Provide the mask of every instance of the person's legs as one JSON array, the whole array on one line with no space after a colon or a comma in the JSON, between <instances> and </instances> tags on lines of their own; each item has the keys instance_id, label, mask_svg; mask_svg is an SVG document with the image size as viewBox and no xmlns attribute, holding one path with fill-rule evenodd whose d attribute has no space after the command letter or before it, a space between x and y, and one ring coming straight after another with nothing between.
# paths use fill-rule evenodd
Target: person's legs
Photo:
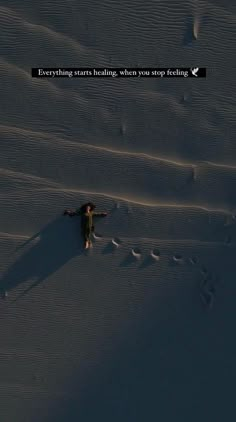
<instances>
[{"instance_id":1,"label":"person's legs","mask_svg":"<svg viewBox=\"0 0 236 422\"><path fill-rule=\"evenodd\" d=\"M91 232L89 229L87 232L87 237L86 235L88 243L88 247L92 247Z\"/></svg>"},{"instance_id":2,"label":"person's legs","mask_svg":"<svg viewBox=\"0 0 236 422\"><path fill-rule=\"evenodd\" d=\"M91 236L90 231L86 229L82 229L82 236L84 241L84 245L85 249L89 249L87 248L91 247Z\"/></svg>"}]
</instances>

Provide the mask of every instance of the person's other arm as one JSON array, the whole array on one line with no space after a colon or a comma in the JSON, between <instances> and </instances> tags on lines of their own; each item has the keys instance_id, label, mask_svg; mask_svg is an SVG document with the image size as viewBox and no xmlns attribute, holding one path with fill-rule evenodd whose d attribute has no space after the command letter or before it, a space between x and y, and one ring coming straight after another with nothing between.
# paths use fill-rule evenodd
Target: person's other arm
<instances>
[{"instance_id":1,"label":"person's other arm","mask_svg":"<svg viewBox=\"0 0 236 422\"><path fill-rule=\"evenodd\" d=\"M64 211L63 215L69 215L71 217L76 215L80 215L81 213L80 209L70 210L72 209L68 209Z\"/></svg>"},{"instance_id":2,"label":"person's other arm","mask_svg":"<svg viewBox=\"0 0 236 422\"><path fill-rule=\"evenodd\" d=\"M96 216L100 217L104 217L108 215L108 213L106 212L93 212L93 214L92 212L93 216L98 217Z\"/></svg>"}]
</instances>

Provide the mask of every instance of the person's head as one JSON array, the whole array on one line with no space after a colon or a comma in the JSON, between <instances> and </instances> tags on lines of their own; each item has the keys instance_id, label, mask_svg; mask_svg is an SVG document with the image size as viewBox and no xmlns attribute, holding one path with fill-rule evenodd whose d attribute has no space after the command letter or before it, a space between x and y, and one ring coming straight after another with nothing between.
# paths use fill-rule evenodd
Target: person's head
<instances>
[{"instance_id":1,"label":"person's head","mask_svg":"<svg viewBox=\"0 0 236 422\"><path fill-rule=\"evenodd\" d=\"M94 210L96 206L93 203L89 202L85 204L80 207L80 210L83 212L89 212Z\"/></svg>"}]
</instances>

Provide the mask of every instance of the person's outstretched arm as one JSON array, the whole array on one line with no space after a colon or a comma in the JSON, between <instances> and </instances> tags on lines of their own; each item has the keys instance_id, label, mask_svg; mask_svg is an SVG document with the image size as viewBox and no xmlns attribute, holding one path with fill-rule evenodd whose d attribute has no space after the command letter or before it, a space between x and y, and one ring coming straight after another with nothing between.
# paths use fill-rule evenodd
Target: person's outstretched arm
<instances>
[{"instance_id":1,"label":"person's outstretched arm","mask_svg":"<svg viewBox=\"0 0 236 422\"><path fill-rule=\"evenodd\" d=\"M108 215L108 213L106 212L93 212L93 216L95 216L104 217Z\"/></svg>"},{"instance_id":2,"label":"person's outstretched arm","mask_svg":"<svg viewBox=\"0 0 236 422\"><path fill-rule=\"evenodd\" d=\"M63 215L69 215L71 217L76 215L80 215L80 210L74 210L68 209L64 211Z\"/></svg>"}]
</instances>

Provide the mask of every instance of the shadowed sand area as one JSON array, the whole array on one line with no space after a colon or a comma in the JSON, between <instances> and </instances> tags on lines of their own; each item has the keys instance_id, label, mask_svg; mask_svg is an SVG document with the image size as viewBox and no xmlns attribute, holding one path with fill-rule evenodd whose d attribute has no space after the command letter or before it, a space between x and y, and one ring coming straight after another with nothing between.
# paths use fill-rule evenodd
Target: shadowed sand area
<instances>
[{"instance_id":1,"label":"shadowed sand area","mask_svg":"<svg viewBox=\"0 0 236 422\"><path fill-rule=\"evenodd\" d=\"M114 1L41 0L37 4L28 0L2 0L0 8L0 274L1 345L0 350L0 422L150 422L211 422L234 421L236 417L234 400L236 340L235 335L236 172L235 78L232 70L235 66L236 11L233 1ZM75 78L36 79L31 77L31 67L207 67L207 79ZM84 251L80 231L80 219L61 216L64 209L78 207L89 200L95 202L98 210L110 212L107 217L96 221L92 250Z\"/></svg>"}]
</instances>

